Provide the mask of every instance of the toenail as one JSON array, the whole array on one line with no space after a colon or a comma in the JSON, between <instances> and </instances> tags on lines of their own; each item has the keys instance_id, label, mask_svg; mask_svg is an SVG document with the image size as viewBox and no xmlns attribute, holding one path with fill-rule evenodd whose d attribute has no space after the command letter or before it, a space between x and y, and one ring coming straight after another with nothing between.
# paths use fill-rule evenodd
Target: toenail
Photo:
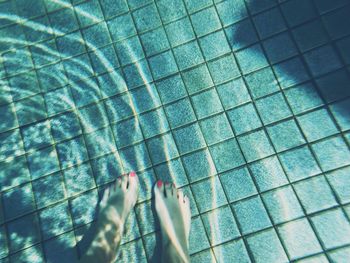
<instances>
[{"instance_id":1,"label":"toenail","mask_svg":"<svg viewBox=\"0 0 350 263\"><path fill-rule=\"evenodd\" d=\"M162 181L160 180L158 180L157 185L159 188L162 186Z\"/></svg>"},{"instance_id":2,"label":"toenail","mask_svg":"<svg viewBox=\"0 0 350 263\"><path fill-rule=\"evenodd\" d=\"M137 174L133 171L132 172L131 171L129 175L132 177L133 177Z\"/></svg>"}]
</instances>

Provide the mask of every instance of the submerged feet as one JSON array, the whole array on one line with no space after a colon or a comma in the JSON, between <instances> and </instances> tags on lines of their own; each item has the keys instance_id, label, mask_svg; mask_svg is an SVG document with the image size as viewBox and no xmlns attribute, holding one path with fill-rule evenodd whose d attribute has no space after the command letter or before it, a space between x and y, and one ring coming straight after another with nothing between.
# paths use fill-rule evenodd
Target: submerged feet
<instances>
[{"instance_id":1,"label":"submerged feet","mask_svg":"<svg viewBox=\"0 0 350 263\"><path fill-rule=\"evenodd\" d=\"M165 184L159 180L154 188L156 211L160 221L162 236L162 262L189 262L188 243L190 228L191 214L189 200L187 196L185 196L181 190L177 190L173 184Z\"/></svg>"}]
</instances>

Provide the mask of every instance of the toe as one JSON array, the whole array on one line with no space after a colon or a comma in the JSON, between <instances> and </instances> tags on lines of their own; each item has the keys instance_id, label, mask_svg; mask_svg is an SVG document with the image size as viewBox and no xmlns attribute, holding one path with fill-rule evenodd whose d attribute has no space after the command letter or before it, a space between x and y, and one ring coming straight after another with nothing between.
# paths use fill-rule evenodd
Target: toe
<instances>
[{"instance_id":1,"label":"toe","mask_svg":"<svg viewBox=\"0 0 350 263\"><path fill-rule=\"evenodd\" d=\"M137 189L138 187L138 178L137 174L133 171L129 173L128 178L129 183L128 186L129 189Z\"/></svg>"},{"instance_id":2,"label":"toe","mask_svg":"<svg viewBox=\"0 0 350 263\"><path fill-rule=\"evenodd\" d=\"M188 196L186 195L184 195L183 198L183 202L188 205L190 204L190 201Z\"/></svg>"},{"instance_id":3,"label":"toe","mask_svg":"<svg viewBox=\"0 0 350 263\"><path fill-rule=\"evenodd\" d=\"M184 196L183 191L181 190L177 190L177 197L179 201L179 202L183 202Z\"/></svg>"},{"instance_id":4,"label":"toe","mask_svg":"<svg viewBox=\"0 0 350 263\"><path fill-rule=\"evenodd\" d=\"M173 197L171 196L175 195L176 191L176 187L175 189L172 183L167 182L165 185L165 190L167 198L168 197Z\"/></svg>"},{"instance_id":5,"label":"toe","mask_svg":"<svg viewBox=\"0 0 350 263\"><path fill-rule=\"evenodd\" d=\"M163 198L165 193L165 185L163 181L162 180L158 180L154 187L154 192L156 197L160 197Z\"/></svg>"}]
</instances>

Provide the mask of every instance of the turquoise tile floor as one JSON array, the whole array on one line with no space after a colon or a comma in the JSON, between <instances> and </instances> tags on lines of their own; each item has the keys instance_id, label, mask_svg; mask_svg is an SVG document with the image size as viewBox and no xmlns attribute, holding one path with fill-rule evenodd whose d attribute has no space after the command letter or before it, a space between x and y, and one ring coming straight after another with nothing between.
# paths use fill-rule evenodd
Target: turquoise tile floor
<instances>
[{"instance_id":1,"label":"turquoise tile floor","mask_svg":"<svg viewBox=\"0 0 350 263\"><path fill-rule=\"evenodd\" d=\"M82 238L96 220L96 205L105 186L122 173L135 169L141 179L141 190L138 202L128 221L129 232L124 237L118 262L159 262L159 227L152 201L152 186L158 179L173 181L187 193L191 200L192 224L190 239L191 262L348 262L350 257L350 5L348 0L60 0L1 0L0 8L0 262L75 262L85 247Z\"/></svg>"}]
</instances>

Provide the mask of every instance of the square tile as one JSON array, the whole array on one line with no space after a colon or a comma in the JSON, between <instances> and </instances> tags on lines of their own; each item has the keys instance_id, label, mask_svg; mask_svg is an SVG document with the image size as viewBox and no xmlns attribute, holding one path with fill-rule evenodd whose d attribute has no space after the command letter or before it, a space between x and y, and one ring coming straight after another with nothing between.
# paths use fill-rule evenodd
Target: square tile
<instances>
[{"instance_id":1,"label":"square tile","mask_svg":"<svg viewBox=\"0 0 350 263\"><path fill-rule=\"evenodd\" d=\"M229 82L228 83L217 86L216 88L219 94L221 101L223 105L226 110L242 104L251 101L251 99L247 89L244 82L242 78L238 78Z\"/></svg>"},{"instance_id":2,"label":"square tile","mask_svg":"<svg viewBox=\"0 0 350 263\"><path fill-rule=\"evenodd\" d=\"M348 111L346 111L350 102L350 99L346 99L346 100L332 104L331 106L330 104L330 109L336 121L340 127L341 131L349 130L350 128L350 115Z\"/></svg>"},{"instance_id":3,"label":"square tile","mask_svg":"<svg viewBox=\"0 0 350 263\"><path fill-rule=\"evenodd\" d=\"M166 104L187 96L186 88L185 87L181 77L178 73L175 75L159 81L155 83L160 97L163 104Z\"/></svg>"},{"instance_id":4,"label":"square tile","mask_svg":"<svg viewBox=\"0 0 350 263\"><path fill-rule=\"evenodd\" d=\"M123 246L125 247L121 250L126 252L124 253L119 255L117 261L124 262L138 262L143 263L147 262L145 252L142 241L140 238L139 240L128 243ZM134 252L137 251L137 253Z\"/></svg>"},{"instance_id":5,"label":"square tile","mask_svg":"<svg viewBox=\"0 0 350 263\"><path fill-rule=\"evenodd\" d=\"M115 124L112 127L117 147L120 149L121 148L134 144L143 140L143 136L141 130L139 122L139 120L133 117L133 118L122 121Z\"/></svg>"},{"instance_id":6,"label":"square tile","mask_svg":"<svg viewBox=\"0 0 350 263\"><path fill-rule=\"evenodd\" d=\"M77 250L75 249L76 243L76 239L73 231L71 231L64 234L60 235L59 236L49 240L44 243L45 258L46 260L51 262L60 261L60 262L66 260L68 257L72 260L78 260Z\"/></svg>"},{"instance_id":7,"label":"square tile","mask_svg":"<svg viewBox=\"0 0 350 263\"><path fill-rule=\"evenodd\" d=\"M154 208L152 209L151 201L147 201L142 203L135 206L135 210L136 216L138 220L140 229L142 235L145 235L154 232L160 226L156 226L156 223L154 215L151 211L155 209Z\"/></svg>"},{"instance_id":8,"label":"square tile","mask_svg":"<svg viewBox=\"0 0 350 263\"><path fill-rule=\"evenodd\" d=\"M12 103L4 106L0 106L0 118L2 121L2 123L0 123L0 132L5 132L12 129L16 127L18 127L18 122L16 117L15 112L14 104Z\"/></svg>"},{"instance_id":9,"label":"square tile","mask_svg":"<svg viewBox=\"0 0 350 263\"><path fill-rule=\"evenodd\" d=\"M2 161L0 163L0 171L1 182L0 191L3 191L8 189L22 184L31 181L31 177L29 171L27 160L25 155L23 155L18 157L12 158L8 160Z\"/></svg>"},{"instance_id":10,"label":"square tile","mask_svg":"<svg viewBox=\"0 0 350 263\"><path fill-rule=\"evenodd\" d=\"M83 162L87 160L88 160L88 156L85 144L83 139L82 136L57 144L56 147L59 159L61 166L63 169Z\"/></svg>"},{"instance_id":11,"label":"square tile","mask_svg":"<svg viewBox=\"0 0 350 263\"><path fill-rule=\"evenodd\" d=\"M191 122L196 121L196 117L189 99L185 98L174 103L166 106L165 109L166 114L171 127L174 128L184 125Z\"/></svg>"},{"instance_id":12,"label":"square tile","mask_svg":"<svg viewBox=\"0 0 350 263\"><path fill-rule=\"evenodd\" d=\"M167 162L160 165L154 167L158 179L159 179L166 182L170 182L170 181L174 182L177 187L181 187L188 184L188 179L182 163L180 159L174 159L172 160ZM185 191L187 195L189 191ZM193 202L190 203L193 204Z\"/></svg>"},{"instance_id":13,"label":"square tile","mask_svg":"<svg viewBox=\"0 0 350 263\"><path fill-rule=\"evenodd\" d=\"M264 130L259 130L252 133L242 136L238 137L238 141L241 147L242 151L248 162L249 162L263 158L268 156L274 154L274 150Z\"/></svg>"},{"instance_id":14,"label":"square tile","mask_svg":"<svg viewBox=\"0 0 350 263\"><path fill-rule=\"evenodd\" d=\"M133 103L132 107L136 107L135 108L136 113L141 113L159 107L161 104L161 102L156 89L154 85L148 85L139 89L136 89L130 92L131 94L131 99Z\"/></svg>"},{"instance_id":15,"label":"square tile","mask_svg":"<svg viewBox=\"0 0 350 263\"><path fill-rule=\"evenodd\" d=\"M197 150L206 146L202 133L199 127L198 123L197 123L181 128L180 128L174 131L174 137L178 147L180 153L183 154L196 150Z\"/></svg>"},{"instance_id":16,"label":"square tile","mask_svg":"<svg viewBox=\"0 0 350 263\"><path fill-rule=\"evenodd\" d=\"M147 141L147 146L150 153L150 156L153 164L158 164L171 159L175 158L179 156L175 142L170 132L166 134L158 137L158 136Z\"/></svg>"},{"instance_id":17,"label":"square tile","mask_svg":"<svg viewBox=\"0 0 350 263\"><path fill-rule=\"evenodd\" d=\"M130 10L136 9L145 5L151 2L151 0L128 0L128 3Z\"/></svg>"},{"instance_id":18,"label":"square tile","mask_svg":"<svg viewBox=\"0 0 350 263\"><path fill-rule=\"evenodd\" d=\"M227 112L229 119L234 130L236 135L242 134L258 128L262 126L262 124L258 115L252 103L250 103L233 109Z\"/></svg>"},{"instance_id":19,"label":"square tile","mask_svg":"<svg viewBox=\"0 0 350 263\"><path fill-rule=\"evenodd\" d=\"M293 119L291 120L285 121L274 125L269 127L267 127L267 131L276 150L278 152L293 148L303 144L306 143L306 142L294 120Z\"/></svg>"},{"instance_id":20,"label":"square tile","mask_svg":"<svg viewBox=\"0 0 350 263\"><path fill-rule=\"evenodd\" d=\"M232 130L225 113L224 113L208 118L199 122L200 126L205 139L207 144L209 145L217 143L225 140L230 138L234 136Z\"/></svg>"},{"instance_id":21,"label":"square tile","mask_svg":"<svg viewBox=\"0 0 350 263\"><path fill-rule=\"evenodd\" d=\"M14 130L8 131L9 132L0 133L0 160L3 160L8 158L8 156L17 156L23 154L24 152L23 142L18 128Z\"/></svg>"},{"instance_id":22,"label":"square tile","mask_svg":"<svg viewBox=\"0 0 350 263\"><path fill-rule=\"evenodd\" d=\"M241 68L243 73L246 74L250 73L254 71L262 68L268 66L268 62L266 58L260 45L261 44L256 44L254 45L249 47L242 50L236 52L236 57Z\"/></svg>"},{"instance_id":23,"label":"square tile","mask_svg":"<svg viewBox=\"0 0 350 263\"><path fill-rule=\"evenodd\" d=\"M101 22L103 23L95 24L90 27L83 29L82 31L85 41L85 43L89 49L93 50L106 45L110 44L112 41L109 35L109 33L107 25L105 22ZM96 37L97 34L100 37Z\"/></svg>"},{"instance_id":24,"label":"square tile","mask_svg":"<svg viewBox=\"0 0 350 263\"><path fill-rule=\"evenodd\" d=\"M276 261L281 262L287 262L288 259L277 235L274 229L271 229L264 231L247 238L247 242L249 247L252 252L252 255L255 261L259 263L266 262ZM273 246L273 250L269 249Z\"/></svg>"},{"instance_id":25,"label":"square tile","mask_svg":"<svg viewBox=\"0 0 350 263\"><path fill-rule=\"evenodd\" d=\"M133 16L135 23L136 27L138 30L138 32L143 32L148 30L153 29L161 25L161 21L156 7L155 4L150 4L133 12Z\"/></svg>"},{"instance_id":26,"label":"square tile","mask_svg":"<svg viewBox=\"0 0 350 263\"><path fill-rule=\"evenodd\" d=\"M308 83L301 84L289 89L285 90L284 93L291 108L294 114L298 114L303 112L317 107L323 105L323 102L318 93L315 87L311 82L306 82Z\"/></svg>"},{"instance_id":27,"label":"square tile","mask_svg":"<svg viewBox=\"0 0 350 263\"><path fill-rule=\"evenodd\" d=\"M290 181L293 182L315 175L321 173L321 171L313 155L307 146L303 146L303 147L285 152L279 155L282 165Z\"/></svg>"},{"instance_id":28,"label":"square tile","mask_svg":"<svg viewBox=\"0 0 350 263\"><path fill-rule=\"evenodd\" d=\"M258 36L251 20L252 19L245 19L226 28L225 29L226 34L230 44L233 51L236 51L249 46L254 43L258 42L259 41ZM230 12L230 16L231 14L232 10L228 10L225 12ZM239 41L235 40L239 39ZM243 0L238 0L241 1Z\"/></svg>"},{"instance_id":29,"label":"square tile","mask_svg":"<svg viewBox=\"0 0 350 263\"><path fill-rule=\"evenodd\" d=\"M155 173L153 169L149 169L142 172L139 172L137 175L139 179L140 189L138 198L137 203L140 203L144 201L149 200L152 198L153 194L153 188L157 180L156 177ZM136 222L135 222L136 224L138 223Z\"/></svg>"},{"instance_id":30,"label":"square tile","mask_svg":"<svg viewBox=\"0 0 350 263\"><path fill-rule=\"evenodd\" d=\"M198 37L205 35L218 29L222 27L221 26L219 18L217 13L214 7L210 7L212 8L205 9L197 13L191 15L191 19L195 32Z\"/></svg>"},{"instance_id":31,"label":"square tile","mask_svg":"<svg viewBox=\"0 0 350 263\"><path fill-rule=\"evenodd\" d=\"M0 227L0 240L3 245L2 246L0 250L0 258L3 258L7 256L9 252L8 249L7 241L5 240L7 240L7 236L5 230L5 226L1 226L3 227Z\"/></svg>"},{"instance_id":32,"label":"square tile","mask_svg":"<svg viewBox=\"0 0 350 263\"><path fill-rule=\"evenodd\" d=\"M272 67L268 67L245 76L245 79L247 83L252 95L254 98L258 98L275 92L279 91L279 87L277 81L271 68Z\"/></svg>"},{"instance_id":33,"label":"square tile","mask_svg":"<svg viewBox=\"0 0 350 263\"><path fill-rule=\"evenodd\" d=\"M317 110L298 117L296 117L308 141L311 142L327 137L334 134L338 133L337 127L336 127L327 110L323 108L324 109Z\"/></svg>"},{"instance_id":34,"label":"square tile","mask_svg":"<svg viewBox=\"0 0 350 263\"><path fill-rule=\"evenodd\" d=\"M118 176L122 174L123 173L123 169L121 165L121 163L120 156L116 153L112 153L96 159L94 159L90 161L93 171L93 173L96 183L97 186L101 186L103 184L109 183L114 180Z\"/></svg>"},{"instance_id":35,"label":"square tile","mask_svg":"<svg viewBox=\"0 0 350 263\"><path fill-rule=\"evenodd\" d=\"M263 45L267 54L267 56L270 62L274 64L282 61L294 56L298 54L298 50L294 44L292 39L289 33L288 32L284 32L266 40L263 43Z\"/></svg>"},{"instance_id":36,"label":"square tile","mask_svg":"<svg viewBox=\"0 0 350 263\"><path fill-rule=\"evenodd\" d=\"M281 166L277 157L273 156L268 158L258 161L250 165L250 169L253 177L260 191L264 191L276 188L280 186L288 184L288 181Z\"/></svg>"},{"instance_id":37,"label":"square tile","mask_svg":"<svg viewBox=\"0 0 350 263\"><path fill-rule=\"evenodd\" d=\"M247 11L243 0L237 0L233 1L224 1L216 5L219 16L224 26L231 25L229 24L235 23L242 20L248 16Z\"/></svg>"},{"instance_id":38,"label":"square tile","mask_svg":"<svg viewBox=\"0 0 350 263\"><path fill-rule=\"evenodd\" d=\"M72 222L71 220L67 201L59 204L45 209L39 212L39 216L44 240L61 234L72 229Z\"/></svg>"},{"instance_id":39,"label":"square tile","mask_svg":"<svg viewBox=\"0 0 350 263\"><path fill-rule=\"evenodd\" d=\"M127 86L122 80L123 76L121 70L119 69L117 70L112 71L114 72L108 72L97 77L100 91L101 93L102 98L108 98L121 93L127 91Z\"/></svg>"},{"instance_id":40,"label":"square tile","mask_svg":"<svg viewBox=\"0 0 350 263\"><path fill-rule=\"evenodd\" d=\"M212 3L210 0L201 0L197 1L185 0L184 1L187 7L189 13L192 13L209 6L213 4Z\"/></svg>"},{"instance_id":41,"label":"square tile","mask_svg":"<svg viewBox=\"0 0 350 263\"><path fill-rule=\"evenodd\" d=\"M210 147L210 151L213 158L216 169L219 173L235 168L244 164L245 164L245 161L237 142L236 139L231 139L226 141L219 144L214 145Z\"/></svg>"},{"instance_id":42,"label":"square tile","mask_svg":"<svg viewBox=\"0 0 350 263\"><path fill-rule=\"evenodd\" d=\"M116 52L119 58L121 65L126 65L137 61L142 59L145 56L138 36L133 36L133 37L120 41L122 42L117 42L115 45ZM132 54L129 50L133 50Z\"/></svg>"},{"instance_id":43,"label":"square tile","mask_svg":"<svg viewBox=\"0 0 350 263\"><path fill-rule=\"evenodd\" d=\"M23 140L26 151L28 152L48 146L52 145L53 143L52 136L51 138L50 126L48 121L44 121L44 122L35 123L28 126L22 127L21 130Z\"/></svg>"},{"instance_id":44,"label":"square tile","mask_svg":"<svg viewBox=\"0 0 350 263\"><path fill-rule=\"evenodd\" d=\"M44 149L38 150L28 155L27 160L28 158L28 163L31 176L32 179L34 179L56 172L60 170L57 154L54 147L49 147Z\"/></svg>"},{"instance_id":45,"label":"square tile","mask_svg":"<svg viewBox=\"0 0 350 263\"><path fill-rule=\"evenodd\" d=\"M274 0L262 0L258 2L256 2L253 0L247 0L246 2L249 10L252 14L258 13L265 10L270 8L276 5L276 1Z\"/></svg>"},{"instance_id":46,"label":"square tile","mask_svg":"<svg viewBox=\"0 0 350 263\"><path fill-rule=\"evenodd\" d=\"M176 63L172 52L171 51L167 51L165 52L160 54L153 57L149 58L150 67L153 73L154 79L156 80L170 75L174 73L178 72L177 64Z\"/></svg>"},{"instance_id":47,"label":"square tile","mask_svg":"<svg viewBox=\"0 0 350 263\"><path fill-rule=\"evenodd\" d=\"M222 187L218 176L214 176L216 177L211 177L205 180L195 184L191 185L196 202L200 213L206 212L208 211L227 204L227 201Z\"/></svg>"},{"instance_id":48,"label":"square tile","mask_svg":"<svg viewBox=\"0 0 350 263\"><path fill-rule=\"evenodd\" d=\"M64 86L68 84L68 79L64 70L63 63L59 62L60 63L51 64L41 68L37 70L37 74L41 89L46 92L54 89L60 87Z\"/></svg>"},{"instance_id":49,"label":"square tile","mask_svg":"<svg viewBox=\"0 0 350 263\"><path fill-rule=\"evenodd\" d=\"M93 0L91 1L87 1L75 6L76 13L81 26L85 27L90 25L101 21L104 20L104 17L98 0ZM93 14L93 18L90 17L85 14Z\"/></svg>"},{"instance_id":50,"label":"square tile","mask_svg":"<svg viewBox=\"0 0 350 263\"><path fill-rule=\"evenodd\" d=\"M146 84L151 82L153 80L152 75L150 69L146 60L142 60L132 64L131 64L123 68L125 81L128 86L129 90Z\"/></svg>"},{"instance_id":51,"label":"square tile","mask_svg":"<svg viewBox=\"0 0 350 263\"><path fill-rule=\"evenodd\" d=\"M229 206L224 207L216 209L201 216L203 220L206 231L209 238L212 246L215 246L240 236L240 234L235 221L233 215Z\"/></svg>"},{"instance_id":52,"label":"square tile","mask_svg":"<svg viewBox=\"0 0 350 263\"><path fill-rule=\"evenodd\" d=\"M157 2L159 13L163 22L166 23L176 20L186 15L186 9L184 4L183 1L171 0L161 0Z\"/></svg>"},{"instance_id":53,"label":"square tile","mask_svg":"<svg viewBox=\"0 0 350 263\"><path fill-rule=\"evenodd\" d=\"M263 122L265 125L271 123L284 119L292 115L292 114L286 101L282 95L282 93L278 93L268 97L260 99L261 100L256 101L256 106L259 112Z\"/></svg>"},{"instance_id":54,"label":"square tile","mask_svg":"<svg viewBox=\"0 0 350 263\"><path fill-rule=\"evenodd\" d=\"M63 87L44 94L44 96L47 108L48 115L52 115L60 113L70 109L74 107L73 97L72 96L69 87Z\"/></svg>"},{"instance_id":55,"label":"square tile","mask_svg":"<svg viewBox=\"0 0 350 263\"><path fill-rule=\"evenodd\" d=\"M170 43L172 47L175 47L195 39L195 35L190 21L188 17L183 17L185 18L180 19L164 26ZM178 1L176 2L180 3L182 2Z\"/></svg>"},{"instance_id":56,"label":"square tile","mask_svg":"<svg viewBox=\"0 0 350 263\"><path fill-rule=\"evenodd\" d=\"M110 123L122 120L127 118L128 117L133 116L133 111L129 104L131 101L131 97L129 94L125 93L124 94L108 99L105 102L106 109L108 118L110 122Z\"/></svg>"},{"instance_id":57,"label":"square tile","mask_svg":"<svg viewBox=\"0 0 350 263\"><path fill-rule=\"evenodd\" d=\"M32 46L30 48L33 61L36 68L49 64L58 62L60 59L60 55L58 52L56 44L55 39L51 39L40 43L40 44Z\"/></svg>"},{"instance_id":58,"label":"square tile","mask_svg":"<svg viewBox=\"0 0 350 263\"><path fill-rule=\"evenodd\" d=\"M44 99L42 95L40 94L22 100L15 103L16 112L19 124L21 126L45 119L47 116Z\"/></svg>"},{"instance_id":59,"label":"square tile","mask_svg":"<svg viewBox=\"0 0 350 263\"><path fill-rule=\"evenodd\" d=\"M350 240L350 225L343 212L341 209L336 209L334 210L327 211L312 217L311 220L315 228L317 233L320 238L326 249L329 249L347 244L349 244ZM328 230L332 229L332 231Z\"/></svg>"},{"instance_id":60,"label":"square tile","mask_svg":"<svg viewBox=\"0 0 350 263\"><path fill-rule=\"evenodd\" d=\"M8 75L12 75L31 70L34 66L32 61L30 52L28 48L17 48L19 49L8 51L10 52L5 53L2 55L3 61L4 66ZM22 65L20 66L22 67L18 67L18 64Z\"/></svg>"},{"instance_id":61,"label":"square tile","mask_svg":"<svg viewBox=\"0 0 350 263\"><path fill-rule=\"evenodd\" d=\"M106 127L88 134L85 134L85 141L86 145L89 155L90 158L94 158L117 150L117 148L115 144L113 135L111 130L110 127Z\"/></svg>"},{"instance_id":62,"label":"square tile","mask_svg":"<svg viewBox=\"0 0 350 263\"><path fill-rule=\"evenodd\" d=\"M96 219L96 206L98 202L98 195L97 190L93 190L82 194L75 198L70 200L70 211L73 222L75 228L90 223L94 220Z\"/></svg>"},{"instance_id":63,"label":"square tile","mask_svg":"<svg viewBox=\"0 0 350 263\"><path fill-rule=\"evenodd\" d=\"M182 70L192 67L196 65L204 62L204 57L203 59L202 53L196 40L191 42L187 43L177 47L173 49L173 51L179 67L181 71Z\"/></svg>"},{"instance_id":64,"label":"square tile","mask_svg":"<svg viewBox=\"0 0 350 263\"><path fill-rule=\"evenodd\" d=\"M284 222L293 220L298 218L304 216L302 208L291 186L287 186L285 187L279 188L275 190L270 191L262 195L263 200L270 214L274 224L279 224Z\"/></svg>"},{"instance_id":65,"label":"square tile","mask_svg":"<svg viewBox=\"0 0 350 263\"><path fill-rule=\"evenodd\" d=\"M105 109L102 103L101 101L101 103L93 104L85 107L78 110L78 116L80 119L81 125L84 132L92 132L103 127L105 127L110 124L109 123Z\"/></svg>"},{"instance_id":66,"label":"square tile","mask_svg":"<svg viewBox=\"0 0 350 263\"><path fill-rule=\"evenodd\" d=\"M350 190L347 186L347 182L349 181L350 177L350 167L345 167L347 168L340 169L330 173L326 174L326 177L331 186L338 197L341 203L344 204L350 201Z\"/></svg>"},{"instance_id":67,"label":"square tile","mask_svg":"<svg viewBox=\"0 0 350 263\"><path fill-rule=\"evenodd\" d=\"M15 3L13 2L2 2L0 5L1 11L2 9L4 13L15 13L16 7ZM7 26L8 25L12 24L12 21L9 20L5 18L0 20L0 26L3 27Z\"/></svg>"},{"instance_id":68,"label":"square tile","mask_svg":"<svg viewBox=\"0 0 350 263\"><path fill-rule=\"evenodd\" d=\"M290 259L293 260L303 257L322 252L322 249L313 230L310 225L307 219L303 219L297 220L278 227L278 232L281 237L282 241L286 247Z\"/></svg>"},{"instance_id":69,"label":"square tile","mask_svg":"<svg viewBox=\"0 0 350 263\"><path fill-rule=\"evenodd\" d=\"M324 210L337 205L337 202L333 194L332 190L323 176L318 176L295 184L294 187L297 194L307 213L312 213ZM310 191L311 188L314 191Z\"/></svg>"},{"instance_id":70,"label":"square tile","mask_svg":"<svg viewBox=\"0 0 350 263\"><path fill-rule=\"evenodd\" d=\"M215 84L219 84L227 81L240 76L240 73L237 65L232 54L225 56L216 60L212 61L209 62L208 65L210 72Z\"/></svg>"},{"instance_id":71,"label":"square tile","mask_svg":"<svg viewBox=\"0 0 350 263\"><path fill-rule=\"evenodd\" d=\"M72 138L82 133L82 128L81 130L80 122L78 116L75 112L68 112L56 116L52 118L51 117L50 124L52 135L53 137L56 142Z\"/></svg>"},{"instance_id":72,"label":"square tile","mask_svg":"<svg viewBox=\"0 0 350 263\"><path fill-rule=\"evenodd\" d=\"M215 257L212 250L210 249L206 249L208 250L205 250L193 255L190 255L190 258L191 262L195 263L206 262L216 262Z\"/></svg>"},{"instance_id":73,"label":"square tile","mask_svg":"<svg viewBox=\"0 0 350 263\"><path fill-rule=\"evenodd\" d=\"M141 35L140 38L147 56L151 56L159 53L170 48L170 45L167 39L167 36L163 27L161 27L148 32Z\"/></svg>"},{"instance_id":74,"label":"square tile","mask_svg":"<svg viewBox=\"0 0 350 263\"><path fill-rule=\"evenodd\" d=\"M63 35L78 29L79 28L78 21L75 14L73 9L69 8L64 8L57 11L49 14L49 17L52 28L53 28L56 35ZM66 21L70 21L70 23L66 23Z\"/></svg>"},{"instance_id":75,"label":"square tile","mask_svg":"<svg viewBox=\"0 0 350 263\"><path fill-rule=\"evenodd\" d=\"M203 37L199 39L199 42L205 58L206 60L210 60L214 58L218 57L231 51L230 47L226 39L226 37L223 30L222 30L215 32Z\"/></svg>"},{"instance_id":76,"label":"square tile","mask_svg":"<svg viewBox=\"0 0 350 263\"><path fill-rule=\"evenodd\" d=\"M112 87L109 88L117 90L122 90L125 86L125 80L121 81L122 72L121 69L117 69L120 65L119 61L116 54L113 44L108 45L100 48L90 52L89 54L92 66L94 70L95 74L100 74L108 71L112 71L111 72L110 74L114 76L113 81L115 82ZM104 93L101 94L104 95Z\"/></svg>"},{"instance_id":77,"label":"square tile","mask_svg":"<svg viewBox=\"0 0 350 263\"><path fill-rule=\"evenodd\" d=\"M350 51L349 47L350 39L348 36L347 38L339 40L336 45L342 57L346 64L350 64Z\"/></svg>"},{"instance_id":78,"label":"square tile","mask_svg":"<svg viewBox=\"0 0 350 263\"><path fill-rule=\"evenodd\" d=\"M210 246L201 218L199 216L191 220L191 228L189 238L189 253L192 254L207 248Z\"/></svg>"},{"instance_id":79,"label":"square tile","mask_svg":"<svg viewBox=\"0 0 350 263\"><path fill-rule=\"evenodd\" d=\"M136 30L132 18L130 14L126 14L124 15L118 16L108 21L107 24L109 28L109 31L113 40L116 41L122 40L136 34ZM112 4L115 5L115 3Z\"/></svg>"},{"instance_id":80,"label":"square tile","mask_svg":"<svg viewBox=\"0 0 350 263\"><path fill-rule=\"evenodd\" d=\"M293 0L293 1L282 3L281 6L282 11L286 19L289 26L293 27L297 25L301 24L317 16L317 14L314 8L312 1L307 1Z\"/></svg>"},{"instance_id":81,"label":"square tile","mask_svg":"<svg viewBox=\"0 0 350 263\"><path fill-rule=\"evenodd\" d=\"M244 168L240 168L227 172L220 175L220 180L226 193L229 202L233 202L250 196L254 195L258 193L254 183L248 170L245 166Z\"/></svg>"},{"instance_id":82,"label":"square tile","mask_svg":"<svg viewBox=\"0 0 350 263\"><path fill-rule=\"evenodd\" d=\"M56 42L58 51L63 59L81 54L87 51L85 49L84 41L80 32L81 31L77 31L72 33L61 36L56 38Z\"/></svg>"},{"instance_id":83,"label":"square tile","mask_svg":"<svg viewBox=\"0 0 350 263\"><path fill-rule=\"evenodd\" d=\"M231 260L235 262L250 262L250 259L245 246L244 242L240 239L218 246L217 246L213 248L215 256L219 262L226 262Z\"/></svg>"},{"instance_id":84,"label":"square tile","mask_svg":"<svg viewBox=\"0 0 350 263\"><path fill-rule=\"evenodd\" d=\"M182 157L184 167L185 167L189 181L194 182L202 179L208 177L210 177L216 174L216 171L214 163L210 154L208 150L202 150L197 152L196 152Z\"/></svg>"},{"instance_id":85,"label":"square tile","mask_svg":"<svg viewBox=\"0 0 350 263\"><path fill-rule=\"evenodd\" d=\"M63 62L64 67L67 74L67 76L71 84L72 83L75 88L77 84L82 84L86 85L90 84L90 80L85 80L89 84L84 83L85 81L81 81L93 76L94 72L91 63L90 59L87 53L65 60Z\"/></svg>"},{"instance_id":86,"label":"square tile","mask_svg":"<svg viewBox=\"0 0 350 263\"><path fill-rule=\"evenodd\" d=\"M38 208L42 208L48 206L61 200L65 198L65 189L63 181L63 178L60 172L59 173L55 173L51 175L43 177L39 179L32 182L33 187L34 191L33 192L35 196L36 203Z\"/></svg>"},{"instance_id":87,"label":"square tile","mask_svg":"<svg viewBox=\"0 0 350 263\"><path fill-rule=\"evenodd\" d=\"M271 226L271 223L267 213L259 196L244 200L245 201L240 201L232 205L238 220L239 225L243 235L248 234Z\"/></svg>"},{"instance_id":88,"label":"square tile","mask_svg":"<svg viewBox=\"0 0 350 263\"><path fill-rule=\"evenodd\" d=\"M15 101L29 97L37 94L41 92L37 76L34 71L30 71L25 73L19 74L9 78L8 79L9 86L13 100Z\"/></svg>"},{"instance_id":89,"label":"square tile","mask_svg":"<svg viewBox=\"0 0 350 263\"><path fill-rule=\"evenodd\" d=\"M343 248L339 249L336 250L331 252L330 255L331 260L335 262L337 261L339 262L345 258L347 258L350 254L350 250L348 246L347 248Z\"/></svg>"},{"instance_id":90,"label":"square tile","mask_svg":"<svg viewBox=\"0 0 350 263\"><path fill-rule=\"evenodd\" d=\"M127 171L137 171L151 167L152 165L147 149L145 143L139 143L141 144L134 145L130 147L123 149L119 151L123 166L126 172Z\"/></svg>"},{"instance_id":91,"label":"square tile","mask_svg":"<svg viewBox=\"0 0 350 263\"><path fill-rule=\"evenodd\" d=\"M259 14L252 18L256 27L260 37L263 39L285 30L286 30L286 26L284 22L284 20L278 8L274 8Z\"/></svg>"},{"instance_id":92,"label":"square tile","mask_svg":"<svg viewBox=\"0 0 350 263\"><path fill-rule=\"evenodd\" d=\"M128 6L126 0L121 0L117 1L111 0L101 0L99 1L105 17L107 19L114 16L121 14L127 11L128 11Z\"/></svg>"},{"instance_id":93,"label":"square tile","mask_svg":"<svg viewBox=\"0 0 350 263\"><path fill-rule=\"evenodd\" d=\"M349 29L346 27L341 23L340 24L338 19L340 19L347 22L349 21L347 14L349 11L349 6L344 6L343 8L339 8L339 9L324 16L324 23L325 27L332 39L339 38L341 37L349 34Z\"/></svg>"},{"instance_id":94,"label":"square tile","mask_svg":"<svg viewBox=\"0 0 350 263\"><path fill-rule=\"evenodd\" d=\"M7 26L0 30L2 36L6 36L8 38L13 39L17 39L23 43L23 44L16 43L12 41L11 43L3 43L1 47L0 46L1 53L6 52L14 48L18 48L21 46L22 46L27 43L26 40L23 29L23 27L17 24L13 25ZM7 18L6 21L9 21ZM3 21L4 19L0 20Z\"/></svg>"},{"instance_id":95,"label":"square tile","mask_svg":"<svg viewBox=\"0 0 350 263\"><path fill-rule=\"evenodd\" d=\"M190 95L199 91L210 87L214 85L207 66L206 65L202 65L197 67L183 73L183 79L187 90Z\"/></svg>"},{"instance_id":96,"label":"square tile","mask_svg":"<svg viewBox=\"0 0 350 263\"><path fill-rule=\"evenodd\" d=\"M223 106L222 108L221 102L215 88L209 90L193 96L191 97L193 104L195 110L199 119L202 118L207 117L209 116L223 111Z\"/></svg>"}]
</instances>

